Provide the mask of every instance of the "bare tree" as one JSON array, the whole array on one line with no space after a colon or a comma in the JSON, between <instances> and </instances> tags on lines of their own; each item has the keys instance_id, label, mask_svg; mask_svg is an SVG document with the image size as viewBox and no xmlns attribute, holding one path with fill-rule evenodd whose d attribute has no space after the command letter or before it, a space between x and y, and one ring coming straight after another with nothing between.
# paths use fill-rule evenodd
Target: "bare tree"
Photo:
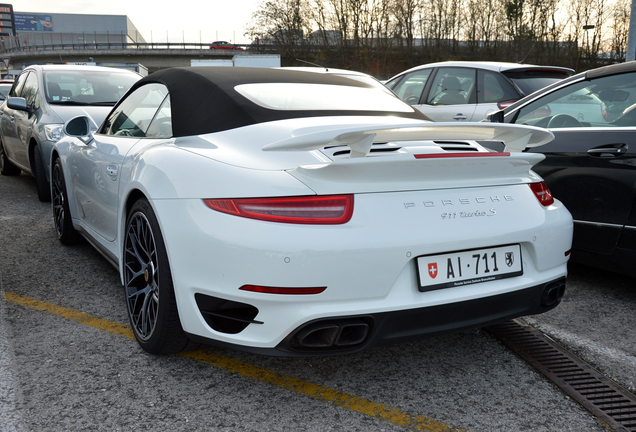
<instances>
[{"instance_id":1,"label":"bare tree","mask_svg":"<svg viewBox=\"0 0 636 432\"><path fill-rule=\"evenodd\" d=\"M270 0L261 2L258 10L252 14L252 22L246 34L253 38L258 37L263 40L272 43L281 48L285 54L293 57L300 55L306 47L304 35L306 31L311 29L309 18L309 6L306 0Z\"/></svg>"},{"instance_id":2,"label":"bare tree","mask_svg":"<svg viewBox=\"0 0 636 432\"><path fill-rule=\"evenodd\" d=\"M395 0L393 6L392 11L395 18L395 36L401 40L405 39L406 45L410 50L413 46L413 42L416 29L416 21L421 4L419 0Z\"/></svg>"},{"instance_id":3,"label":"bare tree","mask_svg":"<svg viewBox=\"0 0 636 432\"><path fill-rule=\"evenodd\" d=\"M569 14L568 30L568 38L573 41L577 42L579 46L579 52L576 65L577 69L580 61L584 59L587 67L591 67L595 62L595 60L601 51L603 28L605 20L606 10L605 0L572 0L569 4L567 10Z\"/></svg>"},{"instance_id":4,"label":"bare tree","mask_svg":"<svg viewBox=\"0 0 636 432\"><path fill-rule=\"evenodd\" d=\"M626 56L631 7L631 0L617 0L611 7L609 13L608 28L610 36L609 38L608 49L612 60L617 61L625 61Z\"/></svg>"}]
</instances>

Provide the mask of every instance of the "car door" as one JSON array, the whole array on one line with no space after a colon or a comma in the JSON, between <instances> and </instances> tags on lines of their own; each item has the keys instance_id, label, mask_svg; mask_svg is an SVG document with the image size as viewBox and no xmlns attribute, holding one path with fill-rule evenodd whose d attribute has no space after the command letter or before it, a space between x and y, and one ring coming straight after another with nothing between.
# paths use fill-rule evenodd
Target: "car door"
<instances>
[{"instance_id":1,"label":"car door","mask_svg":"<svg viewBox=\"0 0 636 432\"><path fill-rule=\"evenodd\" d=\"M435 122L471 121L476 110L476 89L477 77L475 68L451 67L439 67L435 74L420 105L414 105Z\"/></svg>"},{"instance_id":2,"label":"car door","mask_svg":"<svg viewBox=\"0 0 636 432\"><path fill-rule=\"evenodd\" d=\"M21 145L16 122L16 117L21 120L24 118L26 113L23 111L9 108L5 102L0 123L3 147L5 151L11 160L27 168L30 168L25 159L26 155ZM19 75L8 97L22 97L21 94L23 87L29 75L35 75L34 72L27 71Z\"/></svg>"},{"instance_id":3,"label":"car door","mask_svg":"<svg viewBox=\"0 0 636 432\"><path fill-rule=\"evenodd\" d=\"M121 170L124 159L135 145L151 145L158 139L164 139L171 136L170 118L166 119L166 112L170 112L169 100L165 86L158 84L147 84L134 91L111 112L89 144L74 147L68 156L68 164L72 172L71 181L76 200L79 217L90 229L108 241L112 241L116 238Z\"/></svg>"},{"instance_id":4,"label":"car door","mask_svg":"<svg viewBox=\"0 0 636 432\"><path fill-rule=\"evenodd\" d=\"M521 108L511 116L515 123L546 127L555 134L554 141L546 145L528 150L545 154L546 159L534 167L535 171L545 179L554 196L563 202L572 214L575 221L574 248L605 254L610 253L618 246L625 231L635 229L626 226L636 202L636 108L636 72L589 80L579 81L545 95Z\"/></svg>"}]
</instances>

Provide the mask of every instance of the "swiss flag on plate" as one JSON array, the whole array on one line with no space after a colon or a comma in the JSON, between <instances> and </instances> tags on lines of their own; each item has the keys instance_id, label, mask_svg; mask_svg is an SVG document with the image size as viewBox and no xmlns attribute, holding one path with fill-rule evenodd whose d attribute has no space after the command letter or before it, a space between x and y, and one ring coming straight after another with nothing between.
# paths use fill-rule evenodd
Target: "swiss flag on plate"
<instances>
[{"instance_id":1,"label":"swiss flag on plate","mask_svg":"<svg viewBox=\"0 0 636 432\"><path fill-rule=\"evenodd\" d=\"M435 278L437 276L438 272L437 263L429 263L428 266L428 272L431 278Z\"/></svg>"}]
</instances>

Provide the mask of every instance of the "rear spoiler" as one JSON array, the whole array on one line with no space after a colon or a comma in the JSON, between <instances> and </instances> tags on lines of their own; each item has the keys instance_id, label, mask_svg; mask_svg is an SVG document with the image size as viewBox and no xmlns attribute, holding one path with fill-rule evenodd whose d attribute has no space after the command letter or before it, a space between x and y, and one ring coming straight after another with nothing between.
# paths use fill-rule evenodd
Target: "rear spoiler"
<instances>
[{"instance_id":1,"label":"rear spoiler","mask_svg":"<svg viewBox=\"0 0 636 432\"><path fill-rule=\"evenodd\" d=\"M262 151L309 151L330 146L347 145L351 148L350 157L366 157L369 153L373 143L380 143L406 141L439 140L459 140L492 141L504 142L505 147L504 152L520 152L527 148L540 146L551 142L554 138L552 132L537 127L508 124L486 123L427 123L420 122L411 124L407 123L388 127L386 124L332 128L318 131L314 128L301 128L293 131L292 137L263 146Z\"/></svg>"}]
</instances>

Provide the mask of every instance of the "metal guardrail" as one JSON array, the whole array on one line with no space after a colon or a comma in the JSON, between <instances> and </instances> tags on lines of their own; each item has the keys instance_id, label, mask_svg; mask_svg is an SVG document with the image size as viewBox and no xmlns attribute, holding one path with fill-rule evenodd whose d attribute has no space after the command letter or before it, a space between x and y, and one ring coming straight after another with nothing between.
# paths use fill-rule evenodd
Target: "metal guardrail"
<instances>
[{"instance_id":1,"label":"metal guardrail","mask_svg":"<svg viewBox=\"0 0 636 432\"><path fill-rule=\"evenodd\" d=\"M234 52L234 50L224 49L210 49L210 43L196 43L182 42L178 43L168 42L141 43L127 42L93 42L91 43L58 43L44 44L24 45L0 49L0 53L27 52L42 52L58 50L152 50L156 49L167 50L204 50L211 52L217 51L220 52ZM246 44L248 45L234 44L244 50L257 51L275 51L277 47L270 45L266 45Z\"/></svg>"}]
</instances>

